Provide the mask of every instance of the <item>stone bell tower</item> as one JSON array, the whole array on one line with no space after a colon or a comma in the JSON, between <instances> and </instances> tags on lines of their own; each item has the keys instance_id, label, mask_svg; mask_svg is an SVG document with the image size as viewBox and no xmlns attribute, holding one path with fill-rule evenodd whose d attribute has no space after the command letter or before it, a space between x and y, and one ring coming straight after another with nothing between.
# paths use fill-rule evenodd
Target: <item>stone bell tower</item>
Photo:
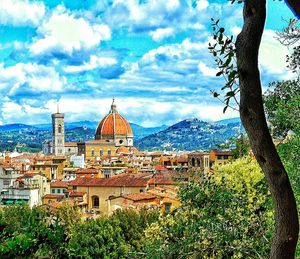
<instances>
[{"instance_id":1,"label":"stone bell tower","mask_svg":"<svg viewBox=\"0 0 300 259\"><path fill-rule=\"evenodd\" d=\"M53 150L53 154L57 156L64 156L65 154L65 146L64 148L65 142L64 122L64 114L59 112L59 106L57 106L57 112L53 114L52 115L52 134Z\"/></svg>"}]
</instances>

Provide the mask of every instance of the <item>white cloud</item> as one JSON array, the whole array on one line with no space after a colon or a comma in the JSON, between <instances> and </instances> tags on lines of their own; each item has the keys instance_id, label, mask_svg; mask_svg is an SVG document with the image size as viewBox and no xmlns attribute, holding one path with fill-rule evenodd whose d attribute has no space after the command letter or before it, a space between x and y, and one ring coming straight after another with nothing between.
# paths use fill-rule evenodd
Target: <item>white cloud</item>
<instances>
[{"instance_id":1,"label":"white cloud","mask_svg":"<svg viewBox=\"0 0 300 259\"><path fill-rule=\"evenodd\" d=\"M206 65L206 64L202 62L201 61L198 65L199 70L203 75L211 77L215 77L217 72L218 72L218 69L211 68Z\"/></svg>"},{"instance_id":2,"label":"white cloud","mask_svg":"<svg viewBox=\"0 0 300 259\"><path fill-rule=\"evenodd\" d=\"M287 47L283 46L276 38L276 33L271 30L265 30L262 39L259 55L259 62L261 67L264 71L267 74L276 76L278 80L286 79L290 79L296 76L291 73L293 72L288 71L286 67L287 65L286 61L286 57L289 53Z\"/></svg>"},{"instance_id":3,"label":"white cloud","mask_svg":"<svg viewBox=\"0 0 300 259\"><path fill-rule=\"evenodd\" d=\"M49 91L54 92L58 92L62 90L63 86L66 82L66 80L64 77L60 77L53 67L48 67L43 65L39 65L34 63L19 63L14 66L4 67L3 62L0 66L0 90L4 91L6 94L13 95L22 88L22 91L47 92Z\"/></svg>"},{"instance_id":4,"label":"white cloud","mask_svg":"<svg viewBox=\"0 0 300 259\"><path fill-rule=\"evenodd\" d=\"M83 18L75 18L73 14L68 13L63 7L59 6L47 20L42 25L38 30L39 36L30 47L30 52L36 55L54 52L60 52L70 55L76 50L84 50L92 48L99 45L101 41L110 39L111 35L110 29L107 25L101 24L97 24L93 25L91 24Z\"/></svg>"},{"instance_id":5,"label":"white cloud","mask_svg":"<svg viewBox=\"0 0 300 259\"><path fill-rule=\"evenodd\" d=\"M229 118L238 117L238 112L229 109L224 115L223 113L223 105L221 104L214 105L205 103L194 103L180 102L182 103L164 101L160 101L148 98L139 98L125 97L125 98L116 98L117 111L121 114L130 122L136 123L148 127L160 125L163 123L170 125L188 118L199 118L208 121L214 121ZM109 111L112 100L111 98L98 98L92 99L82 98L78 99L68 98L62 98L59 100L61 112L65 113L66 121L90 120L95 121L100 121ZM50 114L56 111L56 100L49 100L43 108L45 108L49 114L49 121L50 119Z\"/></svg>"},{"instance_id":6,"label":"white cloud","mask_svg":"<svg viewBox=\"0 0 300 259\"><path fill-rule=\"evenodd\" d=\"M154 31L150 32L150 36L151 36L153 40L158 42L161 41L166 38L170 37L174 35L174 29L172 28L159 28Z\"/></svg>"},{"instance_id":7,"label":"white cloud","mask_svg":"<svg viewBox=\"0 0 300 259\"><path fill-rule=\"evenodd\" d=\"M179 0L167 0L166 3L166 9L169 11L173 11L177 9L178 7L179 9L180 4Z\"/></svg>"},{"instance_id":8,"label":"white cloud","mask_svg":"<svg viewBox=\"0 0 300 259\"><path fill-rule=\"evenodd\" d=\"M117 60L115 58L105 57L99 57L95 55L91 55L90 57L90 61L87 63L88 62L84 62L84 64L79 66L68 66L65 68L64 69L65 72L70 73L78 73L80 72L92 70L98 68L102 68L111 66L117 64Z\"/></svg>"},{"instance_id":9,"label":"white cloud","mask_svg":"<svg viewBox=\"0 0 300 259\"><path fill-rule=\"evenodd\" d=\"M33 26L35 27L39 25L45 14L45 7L44 3L36 1L20 0L0 0L0 24L18 26Z\"/></svg>"},{"instance_id":10,"label":"white cloud","mask_svg":"<svg viewBox=\"0 0 300 259\"><path fill-rule=\"evenodd\" d=\"M203 10L207 9L208 5L209 7L209 2L206 0L197 0L196 5L197 10Z\"/></svg>"}]
</instances>

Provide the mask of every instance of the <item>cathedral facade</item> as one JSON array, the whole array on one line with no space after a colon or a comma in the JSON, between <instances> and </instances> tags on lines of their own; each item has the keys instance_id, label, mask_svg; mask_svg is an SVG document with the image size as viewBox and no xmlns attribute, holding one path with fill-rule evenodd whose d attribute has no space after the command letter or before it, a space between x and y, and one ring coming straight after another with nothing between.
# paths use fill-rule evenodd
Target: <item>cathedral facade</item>
<instances>
[{"instance_id":1,"label":"cathedral facade","mask_svg":"<svg viewBox=\"0 0 300 259\"><path fill-rule=\"evenodd\" d=\"M95 132L95 139L88 141L84 143L78 143L78 155L84 154L86 160L102 159L104 157L110 157L115 155L118 148L122 146L127 147L133 147L134 136L130 125L124 117L118 113L115 102L113 100L110 111L99 123Z\"/></svg>"},{"instance_id":2,"label":"cathedral facade","mask_svg":"<svg viewBox=\"0 0 300 259\"><path fill-rule=\"evenodd\" d=\"M94 139L86 142L65 142L64 114L58 112L53 114L52 115L52 141L43 142L43 150L44 154L50 154L58 156L69 155L84 155L86 160L100 160L105 157L110 157L115 155L119 147L126 147L130 148L133 147L134 139L133 133L130 125L124 117L118 113L116 105L113 99L110 111L99 123L96 129Z\"/></svg>"}]
</instances>

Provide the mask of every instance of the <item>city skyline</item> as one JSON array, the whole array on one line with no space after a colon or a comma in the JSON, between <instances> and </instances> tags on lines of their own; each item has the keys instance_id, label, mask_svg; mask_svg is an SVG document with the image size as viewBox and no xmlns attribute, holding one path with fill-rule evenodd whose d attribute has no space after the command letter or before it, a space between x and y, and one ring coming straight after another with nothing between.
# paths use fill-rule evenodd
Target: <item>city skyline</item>
<instances>
[{"instance_id":1,"label":"city skyline","mask_svg":"<svg viewBox=\"0 0 300 259\"><path fill-rule=\"evenodd\" d=\"M61 112L67 113L66 122L85 120L96 121L108 113L112 98L116 98L117 109L131 122L146 126L170 125L184 119L196 117L209 121L214 121L227 118L238 117L238 113L230 110L223 114L223 105L210 94L210 90L218 90L222 85L222 79L215 77L217 71L212 58L207 49L212 33L210 18L220 18L220 23L229 34L237 35L242 25L242 13L240 5L232 5L227 1L209 1L205 0L191 1L137 1L131 0L97 1L93 0L79 1L61 1L47 0L41 1L10 0L0 3L0 24L1 28L0 49L0 95L2 99L0 106L0 124L16 123L33 124L46 123L50 121L50 114L56 111L56 103L59 102ZM283 2L268 1L268 13L273 14L280 10L280 17L268 15L260 53L260 66L264 90L271 81L292 78L292 74L286 70L285 58L289 51L275 39L275 32L283 29L287 22L293 15Z\"/></svg>"}]
</instances>

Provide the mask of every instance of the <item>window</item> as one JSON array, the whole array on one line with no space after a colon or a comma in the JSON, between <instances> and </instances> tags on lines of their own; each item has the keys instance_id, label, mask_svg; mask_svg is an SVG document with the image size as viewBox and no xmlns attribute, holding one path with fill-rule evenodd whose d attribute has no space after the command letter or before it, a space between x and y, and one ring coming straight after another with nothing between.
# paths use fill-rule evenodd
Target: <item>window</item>
<instances>
[{"instance_id":1,"label":"window","mask_svg":"<svg viewBox=\"0 0 300 259\"><path fill-rule=\"evenodd\" d=\"M103 150L101 148L99 152L100 157L104 156L103 155Z\"/></svg>"},{"instance_id":2,"label":"window","mask_svg":"<svg viewBox=\"0 0 300 259\"><path fill-rule=\"evenodd\" d=\"M59 189L57 189L57 193L61 193L61 190Z\"/></svg>"},{"instance_id":3,"label":"window","mask_svg":"<svg viewBox=\"0 0 300 259\"><path fill-rule=\"evenodd\" d=\"M99 197L97 196L92 196L92 207L95 208L99 208Z\"/></svg>"},{"instance_id":4,"label":"window","mask_svg":"<svg viewBox=\"0 0 300 259\"><path fill-rule=\"evenodd\" d=\"M9 186L10 182L9 180L5 179L3 181L3 185L5 186Z\"/></svg>"},{"instance_id":5,"label":"window","mask_svg":"<svg viewBox=\"0 0 300 259\"><path fill-rule=\"evenodd\" d=\"M58 133L62 133L62 125L60 123L58 126Z\"/></svg>"},{"instance_id":6,"label":"window","mask_svg":"<svg viewBox=\"0 0 300 259\"><path fill-rule=\"evenodd\" d=\"M112 155L111 154L111 150L109 148L107 151L108 156Z\"/></svg>"},{"instance_id":7,"label":"window","mask_svg":"<svg viewBox=\"0 0 300 259\"><path fill-rule=\"evenodd\" d=\"M123 140L119 140L119 143L122 144L123 142Z\"/></svg>"},{"instance_id":8,"label":"window","mask_svg":"<svg viewBox=\"0 0 300 259\"><path fill-rule=\"evenodd\" d=\"M91 156L94 157L95 156L95 152L93 148L91 151Z\"/></svg>"},{"instance_id":9,"label":"window","mask_svg":"<svg viewBox=\"0 0 300 259\"><path fill-rule=\"evenodd\" d=\"M165 212L168 213L171 211L171 203L165 203Z\"/></svg>"},{"instance_id":10,"label":"window","mask_svg":"<svg viewBox=\"0 0 300 259\"><path fill-rule=\"evenodd\" d=\"M195 158L192 158L192 166L195 167Z\"/></svg>"},{"instance_id":11,"label":"window","mask_svg":"<svg viewBox=\"0 0 300 259\"><path fill-rule=\"evenodd\" d=\"M52 193L54 194L55 193L55 189L52 189L51 192Z\"/></svg>"}]
</instances>

